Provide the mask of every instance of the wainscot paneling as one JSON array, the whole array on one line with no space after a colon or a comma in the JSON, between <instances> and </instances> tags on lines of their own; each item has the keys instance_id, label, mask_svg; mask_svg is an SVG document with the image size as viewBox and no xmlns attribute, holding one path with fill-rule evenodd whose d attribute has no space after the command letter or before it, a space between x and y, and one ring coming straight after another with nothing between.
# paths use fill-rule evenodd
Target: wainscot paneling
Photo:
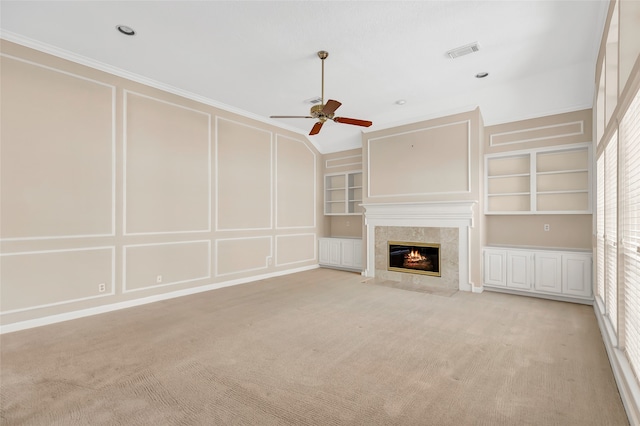
<instances>
[{"instance_id":1,"label":"wainscot paneling","mask_svg":"<svg viewBox=\"0 0 640 426\"><path fill-rule=\"evenodd\" d=\"M216 230L251 230L272 229L272 133L263 129L216 117L216 152L215 156L216 172Z\"/></svg>"},{"instance_id":2,"label":"wainscot paneling","mask_svg":"<svg viewBox=\"0 0 640 426\"><path fill-rule=\"evenodd\" d=\"M316 227L316 210L315 206L316 194L316 157L314 152L310 150L304 142L280 135L276 135L276 194L277 202L276 227L280 229L310 227Z\"/></svg>"},{"instance_id":3,"label":"wainscot paneling","mask_svg":"<svg viewBox=\"0 0 640 426\"><path fill-rule=\"evenodd\" d=\"M0 81L2 120L0 168L2 181L0 223L2 240L20 240L112 236L115 229L115 87L77 75L2 54L1 62L2 76Z\"/></svg>"},{"instance_id":4,"label":"wainscot paneling","mask_svg":"<svg viewBox=\"0 0 640 426\"><path fill-rule=\"evenodd\" d=\"M93 247L70 249L27 252L5 253L0 256L0 268L2 272L2 284L0 288L0 310L5 314L107 296L114 294L115 265L115 247Z\"/></svg>"},{"instance_id":5,"label":"wainscot paneling","mask_svg":"<svg viewBox=\"0 0 640 426\"><path fill-rule=\"evenodd\" d=\"M312 233L307 233L303 234L281 235L276 236L276 266L280 266L293 264L312 261L316 259L316 235Z\"/></svg>"},{"instance_id":6,"label":"wainscot paneling","mask_svg":"<svg viewBox=\"0 0 640 426\"><path fill-rule=\"evenodd\" d=\"M172 103L125 91L125 114L124 165L125 235L146 234L161 234L181 232L206 232L210 230L211 183L211 161L210 114L198 111Z\"/></svg>"},{"instance_id":7,"label":"wainscot paneling","mask_svg":"<svg viewBox=\"0 0 640 426\"><path fill-rule=\"evenodd\" d=\"M272 236L265 236L263 237L245 237L222 239L216 240L216 248L215 252L216 260L216 277L223 276L267 269L273 258L272 249Z\"/></svg>"},{"instance_id":8,"label":"wainscot paneling","mask_svg":"<svg viewBox=\"0 0 640 426\"><path fill-rule=\"evenodd\" d=\"M209 280L211 276L211 244L209 240L201 240L199 241L191 241L151 244L129 245L123 247L123 293L159 287L200 280Z\"/></svg>"}]
</instances>

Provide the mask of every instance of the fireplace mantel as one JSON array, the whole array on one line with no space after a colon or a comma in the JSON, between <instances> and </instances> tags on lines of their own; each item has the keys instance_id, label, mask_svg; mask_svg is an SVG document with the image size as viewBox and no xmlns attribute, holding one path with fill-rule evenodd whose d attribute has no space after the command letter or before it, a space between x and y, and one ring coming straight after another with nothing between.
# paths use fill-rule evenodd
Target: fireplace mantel
<instances>
[{"instance_id":1,"label":"fireplace mantel","mask_svg":"<svg viewBox=\"0 0 640 426\"><path fill-rule=\"evenodd\" d=\"M473 221L474 215L473 209L477 201L441 201L437 202L381 203L363 204L367 240L366 265L364 275L368 277L375 277L375 226L451 228L459 228L459 290L472 291L469 262L470 254L470 230L474 225Z\"/></svg>"}]
</instances>

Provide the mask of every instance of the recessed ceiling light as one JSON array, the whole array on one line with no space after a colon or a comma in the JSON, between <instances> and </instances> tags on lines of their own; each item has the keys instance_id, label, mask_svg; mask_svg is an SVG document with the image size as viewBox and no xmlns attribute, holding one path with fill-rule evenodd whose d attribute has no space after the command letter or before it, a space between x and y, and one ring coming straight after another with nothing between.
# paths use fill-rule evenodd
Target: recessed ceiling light
<instances>
[{"instance_id":1,"label":"recessed ceiling light","mask_svg":"<svg viewBox=\"0 0 640 426\"><path fill-rule=\"evenodd\" d=\"M484 78L488 76L490 74L487 72L480 72L475 75L476 78Z\"/></svg>"},{"instance_id":2,"label":"recessed ceiling light","mask_svg":"<svg viewBox=\"0 0 640 426\"><path fill-rule=\"evenodd\" d=\"M131 28L127 26L123 25L119 25L115 27L117 28L117 30L121 33L128 36L132 36L135 35L135 31Z\"/></svg>"},{"instance_id":3,"label":"recessed ceiling light","mask_svg":"<svg viewBox=\"0 0 640 426\"><path fill-rule=\"evenodd\" d=\"M406 100L402 99L398 100L395 103L398 105L402 105L406 104Z\"/></svg>"}]
</instances>

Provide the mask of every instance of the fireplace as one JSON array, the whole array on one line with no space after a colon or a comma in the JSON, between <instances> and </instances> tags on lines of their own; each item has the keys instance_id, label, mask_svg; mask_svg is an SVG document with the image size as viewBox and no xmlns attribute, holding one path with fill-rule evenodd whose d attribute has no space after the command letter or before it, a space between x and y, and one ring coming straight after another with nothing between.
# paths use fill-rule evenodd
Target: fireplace
<instances>
[{"instance_id":1,"label":"fireplace","mask_svg":"<svg viewBox=\"0 0 640 426\"><path fill-rule=\"evenodd\" d=\"M440 277L440 244L434 244L415 242L410 242L388 241L388 265L387 270L392 271L419 274Z\"/></svg>"},{"instance_id":2,"label":"fireplace","mask_svg":"<svg viewBox=\"0 0 640 426\"><path fill-rule=\"evenodd\" d=\"M362 204L365 211L366 241L367 247L365 276L382 280L412 283L434 288L468 291L474 290L470 277L470 259L472 251L470 241L473 225L474 212L473 207L477 201L464 201L432 202L389 203L380 203ZM440 244L439 277L422 274L395 272L389 270L388 241L407 242L427 242Z\"/></svg>"}]
</instances>

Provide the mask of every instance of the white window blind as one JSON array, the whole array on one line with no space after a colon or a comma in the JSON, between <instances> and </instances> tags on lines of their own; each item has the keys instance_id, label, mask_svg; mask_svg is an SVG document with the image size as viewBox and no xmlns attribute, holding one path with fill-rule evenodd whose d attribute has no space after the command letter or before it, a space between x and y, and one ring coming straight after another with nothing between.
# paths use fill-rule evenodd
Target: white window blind
<instances>
[{"instance_id":1,"label":"white window blind","mask_svg":"<svg viewBox=\"0 0 640 426\"><path fill-rule=\"evenodd\" d=\"M625 307L624 314L625 352L637 378L640 378L640 91L639 91L620 123L620 140L623 157L622 177L623 187L621 193L623 203L620 234L622 238L623 266L623 274L619 284L624 287L624 301Z\"/></svg>"},{"instance_id":2,"label":"white window blind","mask_svg":"<svg viewBox=\"0 0 640 426\"><path fill-rule=\"evenodd\" d=\"M597 170L596 205L596 291L596 295L604 305L605 297L605 251L604 232L605 228L604 223L605 201L604 194L605 178L604 169L604 152L597 161L596 166Z\"/></svg>"},{"instance_id":3,"label":"white window blind","mask_svg":"<svg viewBox=\"0 0 640 426\"><path fill-rule=\"evenodd\" d=\"M617 333L617 150L617 131L612 137L605 150L605 186L604 190L605 202L605 256L606 260L605 299L606 313L610 320L612 326Z\"/></svg>"}]
</instances>

